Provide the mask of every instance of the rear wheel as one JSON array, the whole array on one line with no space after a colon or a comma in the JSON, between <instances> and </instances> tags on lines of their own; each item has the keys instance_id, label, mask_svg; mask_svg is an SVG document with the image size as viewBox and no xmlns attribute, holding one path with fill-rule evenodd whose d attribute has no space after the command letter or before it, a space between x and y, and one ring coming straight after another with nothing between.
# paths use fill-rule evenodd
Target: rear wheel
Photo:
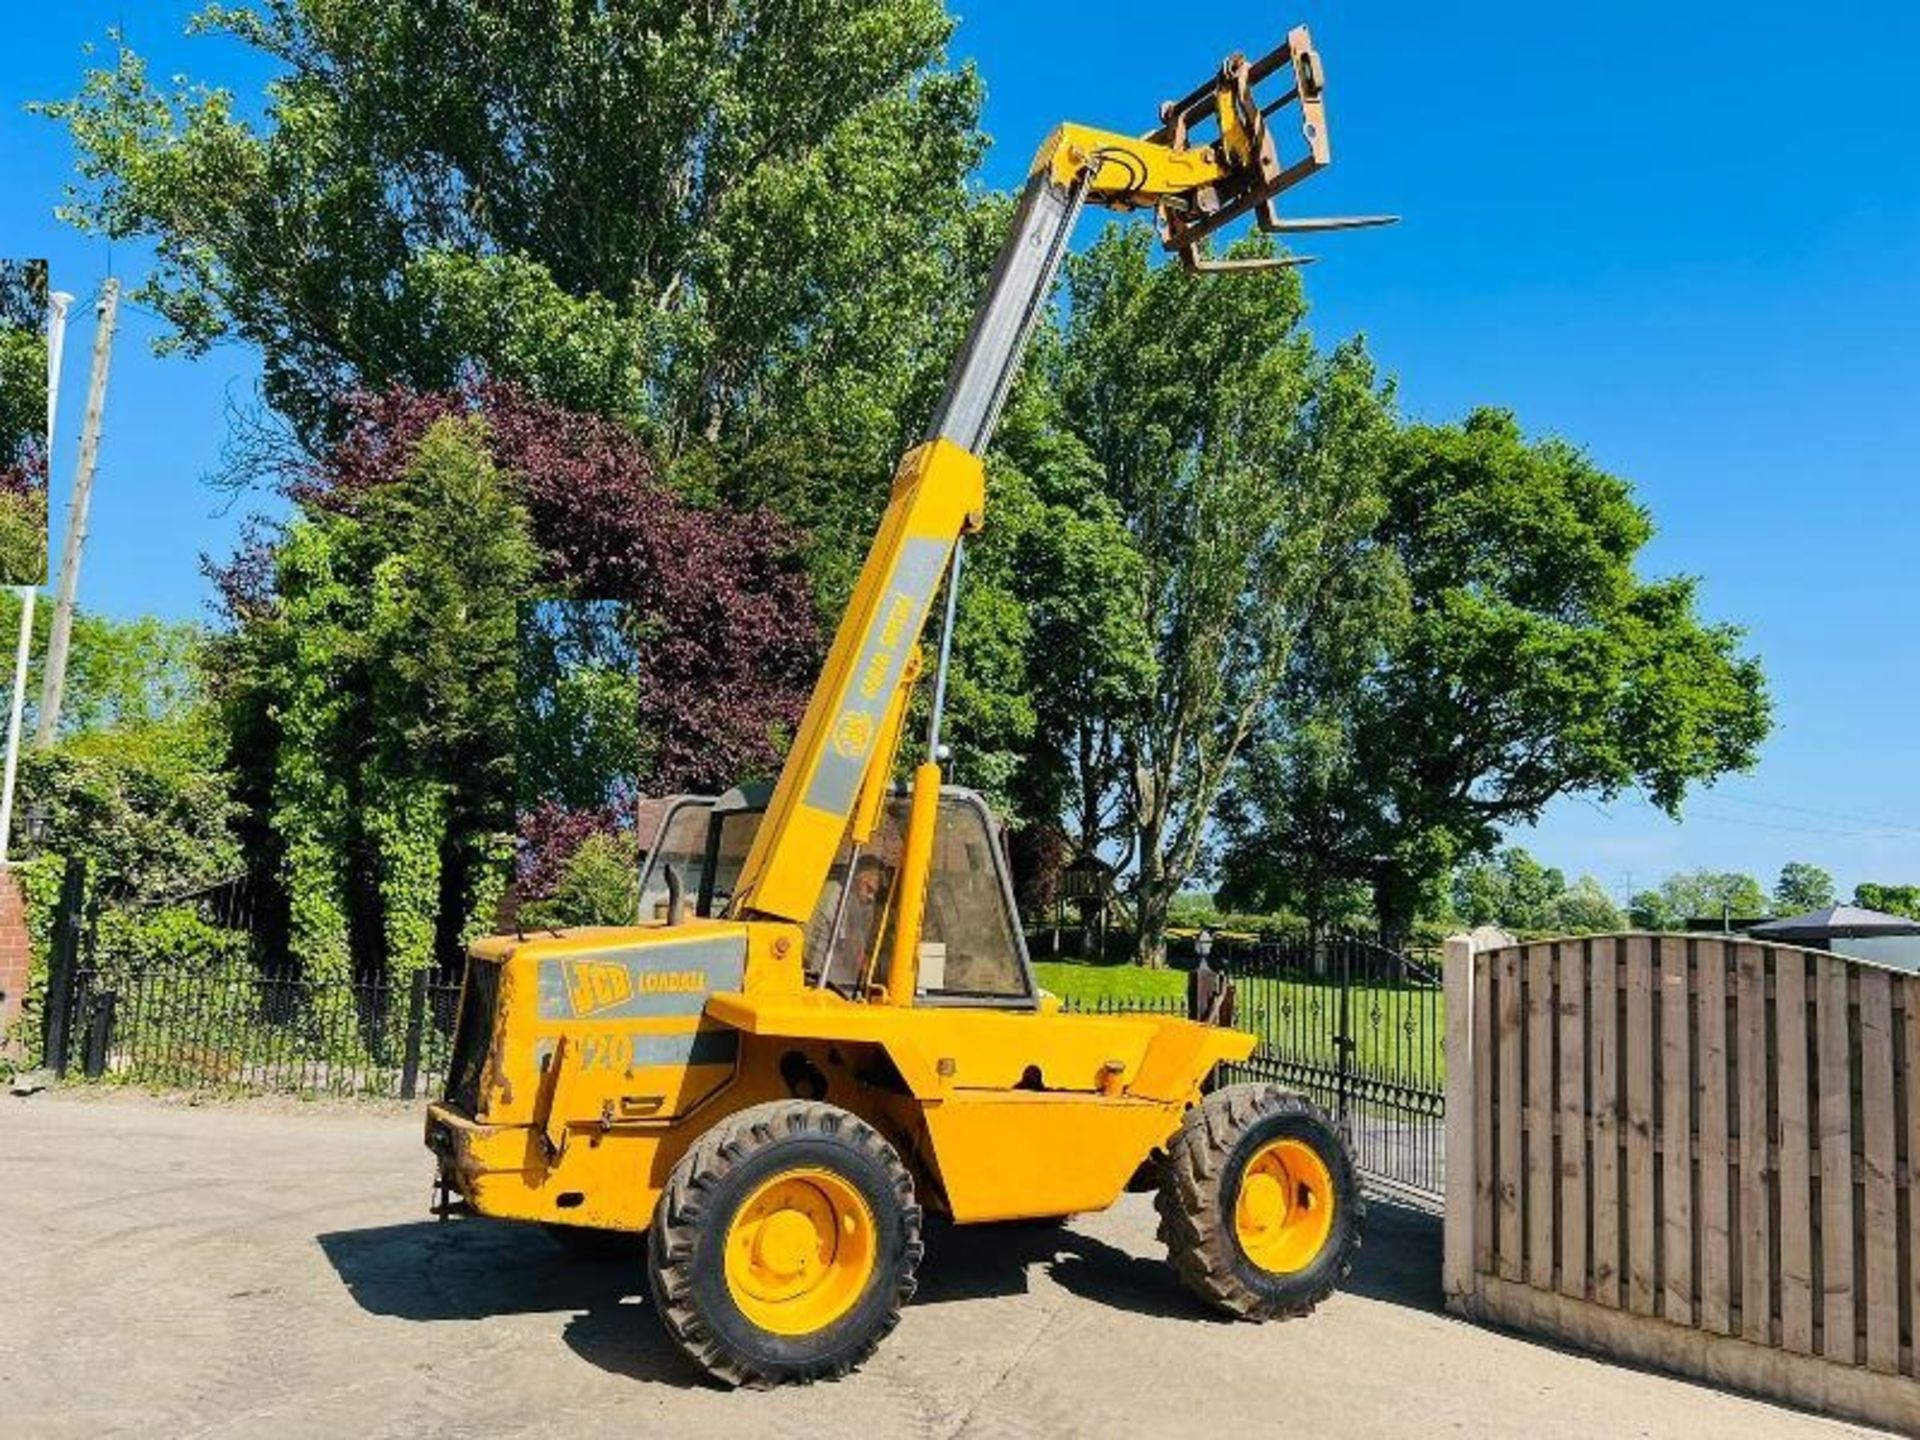
<instances>
[{"instance_id":1,"label":"rear wheel","mask_svg":"<svg viewBox=\"0 0 1920 1440\"><path fill-rule=\"evenodd\" d=\"M898 1321L901 1307L913 1292L922 1243L911 1177L892 1146L858 1116L820 1102L783 1101L752 1107L716 1126L681 1159L658 1203L649 1235L649 1271L654 1301L669 1334L692 1359L725 1383L760 1386L840 1376L865 1359Z\"/></svg>"},{"instance_id":2,"label":"rear wheel","mask_svg":"<svg viewBox=\"0 0 1920 1440\"><path fill-rule=\"evenodd\" d=\"M1237 1317L1260 1320L1304 1316L1330 1295L1350 1271L1359 1244L1364 1207L1347 1147L1326 1114L1304 1097L1269 1086L1239 1085L1218 1090L1189 1112L1169 1149L1157 1198L1161 1238L1184 1282L1211 1305Z\"/></svg>"}]
</instances>

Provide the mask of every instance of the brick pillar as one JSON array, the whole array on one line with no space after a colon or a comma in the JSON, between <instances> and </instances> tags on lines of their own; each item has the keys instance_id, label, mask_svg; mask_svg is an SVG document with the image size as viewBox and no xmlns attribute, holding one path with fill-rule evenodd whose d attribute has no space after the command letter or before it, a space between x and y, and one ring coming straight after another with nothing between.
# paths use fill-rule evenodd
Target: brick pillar
<instances>
[{"instance_id":1,"label":"brick pillar","mask_svg":"<svg viewBox=\"0 0 1920 1440\"><path fill-rule=\"evenodd\" d=\"M27 993L29 978L29 940L23 891L16 873L10 869L0 869L0 1049L18 1053L20 1037L11 1035L20 1017Z\"/></svg>"}]
</instances>

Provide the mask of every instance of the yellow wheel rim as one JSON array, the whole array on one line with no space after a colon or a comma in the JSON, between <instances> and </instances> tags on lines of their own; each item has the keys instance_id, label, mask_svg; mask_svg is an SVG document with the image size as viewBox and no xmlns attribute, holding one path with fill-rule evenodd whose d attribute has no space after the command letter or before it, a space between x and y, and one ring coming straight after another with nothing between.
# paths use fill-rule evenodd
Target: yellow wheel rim
<instances>
[{"instance_id":1,"label":"yellow wheel rim","mask_svg":"<svg viewBox=\"0 0 1920 1440\"><path fill-rule=\"evenodd\" d=\"M1289 1274L1309 1267L1321 1252L1332 1231L1336 1205L1331 1171L1319 1153L1307 1141L1284 1137L1257 1150L1243 1170L1234 1215L1235 1234L1242 1251L1253 1265L1272 1274Z\"/></svg>"},{"instance_id":2,"label":"yellow wheel rim","mask_svg":"<svg viewBox=\"0 0 1920 1440\"><path fill-rule=\"evenodd\" d=\"M730 1296L745 1317L761 1329L781 1335L810 1334L825 1328L849 1313L864 1292L875 1269L877 1248L876 1228L870 1207L854 1185L832 1170L810 1167L782 1172L759 1185L745 1199L728 1226L725 1242L725 1270Z\"/></svg>"}]
</instances>

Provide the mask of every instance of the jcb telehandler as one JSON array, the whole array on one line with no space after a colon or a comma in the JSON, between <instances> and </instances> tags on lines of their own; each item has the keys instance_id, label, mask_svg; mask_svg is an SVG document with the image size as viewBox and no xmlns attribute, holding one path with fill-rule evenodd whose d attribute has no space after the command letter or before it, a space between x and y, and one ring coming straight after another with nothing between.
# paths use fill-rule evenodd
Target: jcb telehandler
<instances>
[{"instance_id":1,"label":"jcb telehandler","mask_svg":"<svg viewBox=\"0 0 1920 1440\"><path fill-rule=\"evenodd\" d=\"M441 1207L568 1227L644 1233L652 1296L667 1331L696 1362L727 1383L767 1384L841 1375L870 1354L914 1291L925 1207L962 1225L1103 1210L1128 1189L1157 1189L1161 1236L1182 1279L1213 1306L1252 1320L1306 1314L1342 1280L1356 1251L1361 1207L1352 1162L1337 1131L1308 1100L1262 1084L1204 1090L1217 1065L1249 1059L1256 1040L1243 1032L1168 1017L1067 1014L1034 983L993 823L978 796L943 784L941 723L963 538L983 524L983 453L1082 206L1155 208L1166 246L1198 269L1286 262L1208 260L1205 238L1243 214L1283 233L1374 222L1282 219L1274 198L1329 163L1320 62L1303 27L1258 62L1236 55L1140 139L1066 123L1041 146L984 298L924 441L900 461L886 512L788 758L770 794L683 801L669 814L643 880L640 925L489 938L468 959L446 1096L428 1110L426 1141L439 1160ZM933 668L925 755L899 798L891 784L929 611L944 578L944 621ZM1299 144L1284 158L1272 121L1283 111L1298 117Z\"/></svg>"}]
</instances>

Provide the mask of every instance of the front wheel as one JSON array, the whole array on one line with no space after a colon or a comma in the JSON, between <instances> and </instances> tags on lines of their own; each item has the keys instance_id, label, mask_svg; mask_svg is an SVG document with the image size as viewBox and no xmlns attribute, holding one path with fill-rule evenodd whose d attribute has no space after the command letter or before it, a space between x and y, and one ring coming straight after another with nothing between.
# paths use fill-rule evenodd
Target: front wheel
<instances>
[{"instance_id":1,"label":"front wheel","mask_svg":"<svg viewBox=\"0 0 1920 1440\"><path fill-rule=\"evenodd\" d=\"M1184 1282L1208 1303L1236 1317L1258 1320L1304 1316L1330 1295L1348 1275L1358 1249L1364 1208L1348 1149L1328 1117L1308 1099L1271 1086L1237 1085L1216 1091L1188 1113L1166 1156L1158 1196L1159 1234Z\"/></svg>"},{"instance_id":2,"label":"front wheel","mask_svg":"<svg viewBox=\"0 0 1920 1440\"><path fill-rule=\"evenodd\" d=\"M649 1231L649 1272L654 1303L669 1334L692 1359L725 1384L761 1386L839 1376L866 1358L896 1323L915 1286L915 1269L922 1255L921 1220L910 1175L893 1146L860 1118L829 1104L782 1100L749 1108L718 1124L689 1150L669 1177Z\"/></svg>"}]
</instances>

